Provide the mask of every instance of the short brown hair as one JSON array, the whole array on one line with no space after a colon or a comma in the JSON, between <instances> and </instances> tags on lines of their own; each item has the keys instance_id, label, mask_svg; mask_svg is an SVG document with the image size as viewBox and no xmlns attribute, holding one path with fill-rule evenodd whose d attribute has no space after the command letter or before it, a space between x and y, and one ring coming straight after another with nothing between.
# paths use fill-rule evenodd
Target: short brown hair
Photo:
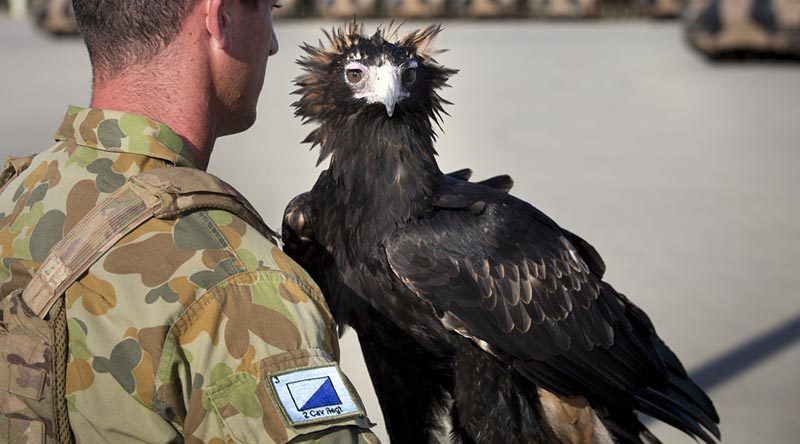
<instances>
[{"instance_id":1,"label":"short brown hair","mask_svg":"<svg viewBox=\"0 0 800 444\"><path fill-rule=\"evenodd\" d=\"M178 34L185 18L198 0L73 0L76 19L87 46L91 62L96 72L113 74L135 63L146 62L170 44ZM241 0L243 4L256 8L259 0Z\"/></svg>"}]
</instances>

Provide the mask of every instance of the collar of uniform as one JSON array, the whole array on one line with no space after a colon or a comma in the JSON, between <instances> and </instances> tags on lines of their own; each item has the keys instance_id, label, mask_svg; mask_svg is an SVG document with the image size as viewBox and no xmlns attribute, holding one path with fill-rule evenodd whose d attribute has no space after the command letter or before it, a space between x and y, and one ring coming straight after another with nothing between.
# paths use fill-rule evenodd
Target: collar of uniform
<instances>
[{"instance_id":1,"label":"collar of uniform","mask_svg":"<svg viewBox=\"0 0 800 444\"><path fill-rule=\"evenodd\" d=\"M63 122L54 137L58 141L73 140L79 145L106 151L132 153L165 160L176 166L200 168L179 136L165 124L141 115L117 111L70 106L66 112Z\"/></svg>"}]
</instances>

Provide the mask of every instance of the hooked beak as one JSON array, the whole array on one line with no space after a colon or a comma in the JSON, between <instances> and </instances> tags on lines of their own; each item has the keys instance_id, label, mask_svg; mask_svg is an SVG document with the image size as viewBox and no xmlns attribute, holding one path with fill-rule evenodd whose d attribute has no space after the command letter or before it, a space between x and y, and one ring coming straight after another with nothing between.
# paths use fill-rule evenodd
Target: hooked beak
<instances>
[{"instance_id":1,"label":"hooked beak","mask_svg":"<svg viewBox=\"0 0 800 444\"><path fill-rule=\"evenodd\" d=\"M387 102L386 104L385 102L385 106L387 114L390 118L393 116L395 103L393 102Z\"/></svg>"},{"instance_id":2,"label":"hooked beak","mask_svg":"<svg viewBox=\"0 0 800 444\"><path fill-rule=\"evenodd\" d=\"M392 118L395 107L401 98L401 70L391 65L383 65L377 69L376 75L375 92L376 98L385 105L386 111L388 116Z\"/></svg>"}]
</instances>

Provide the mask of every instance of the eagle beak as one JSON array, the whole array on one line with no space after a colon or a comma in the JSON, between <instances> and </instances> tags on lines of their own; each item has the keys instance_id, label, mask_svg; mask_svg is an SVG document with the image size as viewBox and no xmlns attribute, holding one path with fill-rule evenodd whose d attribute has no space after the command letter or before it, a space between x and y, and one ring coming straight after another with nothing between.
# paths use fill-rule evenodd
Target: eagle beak
<instances>
[{"instance_id":1,"label":"eagle beak","mask_svg":"<svg viewBox=\"0 0 800 444\"><path fill-rule=\"evenodd\" d=\"M401 70L391 65L383 65L377 71L375 90L376 95L379 101L384 104L388 116L392 117L397 103L400 99L401 91Z\"/></svg>"}]
</instances>

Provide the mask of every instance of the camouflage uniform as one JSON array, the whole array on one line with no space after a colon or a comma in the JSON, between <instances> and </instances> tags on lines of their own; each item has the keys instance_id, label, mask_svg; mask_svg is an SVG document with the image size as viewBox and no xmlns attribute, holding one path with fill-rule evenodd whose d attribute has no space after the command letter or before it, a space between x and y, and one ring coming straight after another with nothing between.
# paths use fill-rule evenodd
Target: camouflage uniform
<instances>
[{"instance_id":1,"label":"camouflage uniform","mask_svg":"<svg viewBox=\"0 0 800 444\"><path fill-rule=\"evenodd\" d=\"M66 291L66 303L69 344L66 385L70 424L78 442L286 442L295 438L294 442L377 442L358 396L338 369L339 352L334 323L318 288L305 272L259 232L231 213L216 210L194 212L174 220L152 219L121 240ZM35 158L31 166L0 193L0 298L25 285L55 244L100 201L137 173L166 165L197 167L181 139L165 125L144 117L121 112L70 107L56 136L57 144ZM358 410L304 422L291 417L270 379L318 367L339 375ZM13 397L4 396L0 387L0 413L13 418Z\"/></svg>"}]
</instances>

